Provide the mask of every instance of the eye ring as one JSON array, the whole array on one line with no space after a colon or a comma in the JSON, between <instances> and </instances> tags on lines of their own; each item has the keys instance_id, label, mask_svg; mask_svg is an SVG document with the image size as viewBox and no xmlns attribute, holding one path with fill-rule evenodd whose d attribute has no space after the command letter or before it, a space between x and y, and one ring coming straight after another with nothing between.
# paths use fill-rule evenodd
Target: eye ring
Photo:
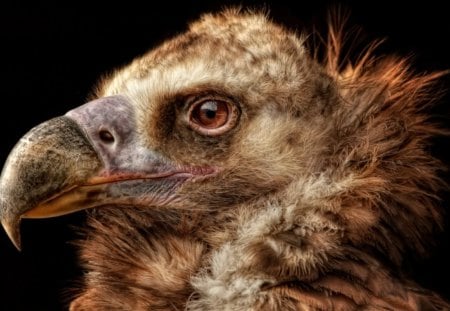
<instances>
[{"instance_id":1,"label":"eye ring","mask_svg":"<svg viewBox=\"0 0 450 311\"><path fill-rule=\"evenodd\" d=\"M234 127L237 121L238 115L238 110L236 105L226 100L213 98L207 98L196 102L191 105L188 111L188 122L190 127L198 133L209 136L217 136L225 133Z\"/></svg>"}]
</instances>

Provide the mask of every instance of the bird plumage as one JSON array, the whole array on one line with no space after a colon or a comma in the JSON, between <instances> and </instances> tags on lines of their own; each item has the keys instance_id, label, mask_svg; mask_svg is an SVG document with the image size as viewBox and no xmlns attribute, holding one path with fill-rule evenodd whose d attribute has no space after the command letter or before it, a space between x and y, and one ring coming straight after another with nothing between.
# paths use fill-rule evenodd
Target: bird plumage
<instances>
[{"instance_id":1,"label":"bird plumage","mask_svg":"<svg viewBox=\"0 0 450 311\"><path fill-rule=\"evenodd\" d=\"M433 85L443 73L415 74L409 67L407 59L396 57L375 57L371 47L355 63L341 57L342 29L332 23L323 59L318 59L307 45L308 39L271 22L265 14L227 10L221 13L205 15L184 33L164 43L103 80L97 90L97 98L121 96L132 104L137 136L142 142L177 165L215 171L213 176L197 177L176 189L177 197L165 199L147 207L123 205L102 207L90 211L84 238L78 242L82 264L86 271L83 288L71 305L71 310L418 310L445 310L449 305L435 294L422 289L399 271L407 253L425 254L432 234L442 223L437 194L445 183L437 176L442 164L428 153L431 137L445 133L422 111L434 100ZM201 132L188 120L192 105L200 97L226 102L234 108L233 123L218 134L210 130Z\"/></svg>"}]
</instances>

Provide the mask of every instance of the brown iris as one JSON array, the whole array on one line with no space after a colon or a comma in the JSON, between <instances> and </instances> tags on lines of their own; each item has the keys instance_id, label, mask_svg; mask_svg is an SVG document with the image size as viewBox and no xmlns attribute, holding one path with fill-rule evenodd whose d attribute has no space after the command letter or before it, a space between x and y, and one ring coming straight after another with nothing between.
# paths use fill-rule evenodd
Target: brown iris
<instances>
[{"instance_id":1,"label":"brown iris","mask_svg":"<svg viewBox=\"0 0 450 311\"><path fill-rule=\"evenodd\" d=\"M213 100L209 100L195 106L192 112L192 118L194 122L201 126L209 129L216 128L222 126L227 122L229 113L228 105L222 101Z\"/></svg>"},{"instance_id":2,"label":"brown iris","mask_svg":"<svg viewBox=\"0 0 450 311\"><path fill-rule=\"evenodd\" d=\"M193 104L189 112L189 124L193 129L202 134L213 136L221 134L232 128L235 123L237 116L237 112L235 106L226 101L214 99L207 99Z\"/></svg>"}]
</instances>

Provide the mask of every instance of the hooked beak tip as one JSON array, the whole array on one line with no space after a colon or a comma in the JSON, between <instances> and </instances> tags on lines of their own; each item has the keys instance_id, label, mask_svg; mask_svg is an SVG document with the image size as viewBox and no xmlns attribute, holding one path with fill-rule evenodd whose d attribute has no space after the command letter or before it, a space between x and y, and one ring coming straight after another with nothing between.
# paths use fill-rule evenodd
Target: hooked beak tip
<instances>
[{"instance_id":1,"label":"hooked beak tip","mask_svg":"<svg viewBox=\"0 0 450 311\"><path fill-rule=\"evenodd\" d=\"M16 248L17 250L21 251L21 247L20 226L20 217L19 219L9 220L2 219L1 221L2 225L8 236L11 241Z\"/></svg>"}]
</instances>

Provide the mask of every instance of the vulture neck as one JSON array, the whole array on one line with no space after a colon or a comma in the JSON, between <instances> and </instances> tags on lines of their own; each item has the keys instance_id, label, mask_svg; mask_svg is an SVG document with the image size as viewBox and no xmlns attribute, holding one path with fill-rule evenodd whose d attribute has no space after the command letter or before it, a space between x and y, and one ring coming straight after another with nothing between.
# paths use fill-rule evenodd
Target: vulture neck
<instances>
[{"instance_id":1,"label":"vulture neck","mask_svg":"<svg viewBox=\"0 0 450 311\"><path fill-rule=\"evenodd\" d=\"M343 245L341 228L330 218L317 216L317 212L312 207L310 215L304 210L301 219L296 215L296 204L281 209L276 200L266 202L263 208L258 203L214 212L147 211L128 208L105 208L93 211L89 221L88 238L84 241L81 256L88 274L83 294L71 304L71 310L97 309L102 310L116 305L135 310L153 308L163 310L219 310L218 305L225 310L257 310L269 306L269 310L300 310L309 306L326 309L332 306L332 310L351 310L360 306L393 307L397 310L419 310L424 293L401 286L398 280L387 267L373 257L352 247Z\"/></svg>"}]
</instances>

